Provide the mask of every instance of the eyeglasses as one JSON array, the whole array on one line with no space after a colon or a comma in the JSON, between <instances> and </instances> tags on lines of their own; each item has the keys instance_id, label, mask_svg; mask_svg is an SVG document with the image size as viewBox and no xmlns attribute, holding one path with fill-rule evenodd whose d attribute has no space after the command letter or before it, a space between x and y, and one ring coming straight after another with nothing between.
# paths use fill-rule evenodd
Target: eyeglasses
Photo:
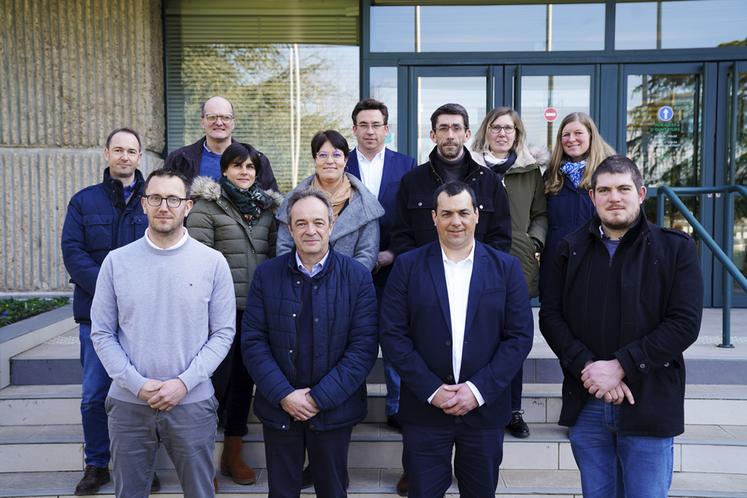
<instances>
[{"instance_id":1,"label":"eyeglasses","mask_svg":"<svg viewBox=\"0 0 747 498\"><path fill-rule=\"evenodd\" d=\"M491 125L490 127L489 125L490 131L491 133L497 135L501 133L502 132L506 134L506 135L510 135L514 133L515 131L515 126L509 125L504 126L496 125Z\"/></svg>"},{"instance_id":2,"label":"eyeglasses","mask_svg":"<svg viewBox=\"0 0 747 498\"><path fill-rule=\"evenodd\" d=\"M436 132L441 133L446 133L451 129L455 133L459 133L465 130L465 127L459 124L455 124L451 125L441 125L436 128Z\"/></svg>"},{"instance_id":3,"label":"eyeglasses","mask_svg":"<svg viewBox=\"0 0 747 498\"><path fill-rule=\"evenodd\" d=\"M369 130L378 131L383 128L387 124L379 123L360 123L356 125L356 127L361 128L365 130Z\"/></svg>"},{"instance_id":4,"label":"eyeglasses","mask_svg":"<svg viewBox=\"0 0 747 498\"><path fill-rule=\"evenodd\" d=\"M316 159L322 161L327 161L331 156L334 161L338 161L344 159L344 154L340 151L334 151L331 155L327 152L318 152L316 155Z\"/></svg>"},{"instance_id":5,"label":"eyeglasses","mask_svg":"<svg viewBox=\"0 0 747 498\"><path fill-rule=\"evenodd\" d=\"M205 114L204 117L206 121L210 124L215 123L219 119L225 123L233 121L234 116L229 114L225 115Z\"/></svg>"},{"instance_id":6,"label":"eyeglasses","mask_svg":"<svg viewBox=\"0 0 747 498\"><path fill-rule=\"evenodd\" d=\"M165 200L168 207L171 208L177 208L181 205L182 201L188 200L188 198L181 198L177 196L170 196L164 197L158 194L153 194L144 196L148 205L152 207L160 207L163 201Z\"/></svg>"},{"instance_id":7,"label":"eyeglasses","mask_svg":"<svg viewBox=\"0 0 747 498\"><path fill-rule=\"evenodd\" d=\"M136 157L139 155L139 151L135 149L126 149L119 147L115 147L109 150L111 151L109 152L117 156L122 156L126 155L132 157Z\"/></svg>"}]
</instances>

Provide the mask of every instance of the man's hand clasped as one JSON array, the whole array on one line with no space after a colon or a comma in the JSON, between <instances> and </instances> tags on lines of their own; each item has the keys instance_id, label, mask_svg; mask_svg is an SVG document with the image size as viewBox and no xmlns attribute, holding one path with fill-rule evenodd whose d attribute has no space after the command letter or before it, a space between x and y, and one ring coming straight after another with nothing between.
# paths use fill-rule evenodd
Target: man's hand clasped
<instances>
[{"instance_id":1,"label":"man's hand clasped","mask_svg":"<svg viewBox=\"0 0 747 498\"><path fill-rule=\"evenodd\" d=\"M179 404L187 394L187 388L181 379L176 378L165 381L161 381L149 379L145 382L138 393L138 398L147 402L150 407L157 410L165 411L169 411Z\"/></svg>"},{"instance_id":2,"label":"man's hand clasped","mask_svg":"<svg viewBox=\"0 0 747 498\"><path fill-rule=\"evenodd\" d=\"M478 407L478 402L470 388L464 383L453 385L443 384L432 399L431 404L443 410L445 414L456 416L461 416L466 414Z\"/></svg>"},{"instance_id":3,"label":"man's hand clasped","mask_svg":"<svg viewBox=\"0 0 747 498\"><path fill-rule=\"evenodd\" d=\"M310 388L304 388L302 389L296 389L281 400L280 404L283 410L287 412L296 421L304 421L308 420L319 413L319 407L310 395Z\"/></svg>"},{"instance_id":4,"label":"man's hand clasped","mask_svg":"<svg viewBox=\"0 0 747 498\"><path fill-rule=\"evenodd\" d=\"M629 388L623 380L625 373L617 359L608 361L602 360L587 363L581 373L581 380L585 388L598 399L603 399L606 403L620 404L626 399L631 405L636 403L632 394Z\"/></svg>"}]
</instances>

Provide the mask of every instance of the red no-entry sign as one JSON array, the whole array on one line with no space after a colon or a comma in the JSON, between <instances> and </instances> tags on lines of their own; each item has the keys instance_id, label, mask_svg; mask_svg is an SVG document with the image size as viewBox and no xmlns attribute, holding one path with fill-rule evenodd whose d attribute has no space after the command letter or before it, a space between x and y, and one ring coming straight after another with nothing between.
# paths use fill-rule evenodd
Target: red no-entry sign
<instances>
[{"instance_id":1,"label":"red no-entry sign","mask_svg":"<svg viewBox=\"0 0 747 498\"><path fill-rule=\"evenodd\" d=\"M549 107L545 109L544 114L544 119L549 122L553 122L557 119L558 115L557 109L553 107Z\"/></svg>"}]
</instances>

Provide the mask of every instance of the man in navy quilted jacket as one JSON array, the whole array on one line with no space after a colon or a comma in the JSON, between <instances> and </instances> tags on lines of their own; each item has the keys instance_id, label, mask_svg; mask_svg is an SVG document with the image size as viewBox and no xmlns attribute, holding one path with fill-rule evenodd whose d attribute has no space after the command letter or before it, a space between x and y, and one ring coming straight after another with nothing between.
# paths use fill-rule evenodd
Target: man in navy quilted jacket
<instances>
[{"instance_id":1,"label":"man in navy quilted jacket","mask_svg":"<svg viewBox=\"0 0 747 498\"><path fill-rule=\"evenodd\" d=\"M353 426L364 419L367 411L366 378L377 356L377 306L375 290L370 272L362 265L351 258L335 252L329 245L329 237L333 227L333 212L327 196L319 190L309 188L294 192L287 201L288 226L295 243L295 250L263 263L255 272L248 297L242 325L242 349L245 365L256 384L255 413L263 425L270 498L299 497L302 484L302 472L306 451L310 459L312 476L317 496L327 498L346 497L348 447Z\"/></svg>"},{"instance_id":2,"label":"man in navy quilted jacket","mask_svg":"<svg viewBox=\"0 0 747 498\"><path fill-rule=\"evenodd\" d=\"M147 226L147 219L142 209L140 199L143 194L144 179L138 168L142 155L141 141L137 132L129 128L117 128L108 135L103 153L108 166L104 171L102 182L88 187L76 193L69 202L61 239L61 247L65 266L75 286L73 304L75 321L79 324L80 358L83 368L81 412L85 444L85 474L74 490L76 495L96 494L101 486L109 481L110 444L104 403L111 381L94 350L90 337L91 328L90 309L101 264L109 252L142 237ZM154 490L158 488L157 476L154 480Z\"/></svg>"}]
</instances>

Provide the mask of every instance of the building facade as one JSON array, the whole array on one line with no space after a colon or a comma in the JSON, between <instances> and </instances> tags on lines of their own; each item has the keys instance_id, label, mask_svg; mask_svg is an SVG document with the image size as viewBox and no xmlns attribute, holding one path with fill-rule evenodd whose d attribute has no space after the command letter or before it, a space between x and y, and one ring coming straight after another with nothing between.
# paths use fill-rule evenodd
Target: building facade
<instances>
[{"instance_id":1,"label":"building facade","mask_svg":"<svg viewBox=\"0 0 747 498\"><path fill-rule=\"evenodd\" d=\"M251 142L270 157L281 187L287 191L312 171L309 140L318 129L338 128L352 138L350 111L359 97L370 96L386 101L391 111L388 145L423 160L430 149L428 116L439 104L456 100L467 107L474 128L491 107L510 104L522 114L531 143L552 146L557 125L567 112L586 111L595 119L608 143L640 164L653 197L658 185L709 186L745 181L747 174L747 10L741 0L666 0L654 1L570 0L456 1L354 0L215 0L47 1L2 0L0 72L0 165L6 196L2 205L0 291L62 291L68 288L57 247L67 198L80 187L98 181L103 164L99 154L105 134L114 126L129 125L144 133L148 169L167 152L199 138L199 103L212 94L226 95L235 103L237 138ZM703 196L686 199L700 220L718 240L723 237L722 197ZM744 270L747 241L747 200L737 199L734 232L734 261ZM721 271L705 247L700 253L707 281L706 304L718 307ZM686 220L668 206L666 223L689 231ZM739 291L734 302L747 307L747 298ZM656 202L648 201L647 212L653 217Z\"/></svg>"}]
</instances>

